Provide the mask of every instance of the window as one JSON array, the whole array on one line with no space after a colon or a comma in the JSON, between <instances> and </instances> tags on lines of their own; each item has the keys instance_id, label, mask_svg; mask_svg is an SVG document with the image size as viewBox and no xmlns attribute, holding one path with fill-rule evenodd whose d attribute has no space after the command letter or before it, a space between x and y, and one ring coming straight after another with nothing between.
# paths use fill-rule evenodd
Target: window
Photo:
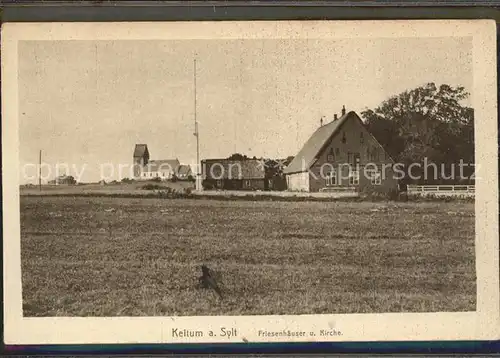
<instances>
[{"instance_id":1,"label":"window","mask_svg":"<svg viewBox=\"0 0 500 358\"><path fill-rule=\"evenodd\" d=\"M381 185L381 176L380 171L379 173L377 169L372 169L368 170L367 168L367 175L372 185Z\"/></svg>"},{"instance_id":2,"label":"window","mask_svg":"<svg viewBox=\"0 0 500 358\"><path fill-rule=\"evenodd\" d=\"M222 187L222 180L217 180L216 183L217 187Z\"/></svg>"},{"instance_id":3,"label":"window","mask_svg":"<svg viewBox=\"0 0 500 358\"><path fill-rule=\"evenodd\" d=\"M360 143L363 144L364 144L364 134L362 131L360 134Z\"/></svg>"},{"instance_id":4,"label":"window","mask_svg":"<svg viewBox=\"0 0 500 358\"><path fill-rule=\"evenodd\" d=\"M251 181L249 180L245 180L244 183L245 187L249 188L251 185Z\"/></svg>"},{"instance_id":5,"label":"window","mask_svg":"<svg viewBox=\"0 0 500 358\"><path fill-rule=\"evenodd\" d=\"M331 148L327 156L327 162L334 162L335 160L333 148Z\"/></svg>"},{"instance_id":6,"label":"window","mask_svg":"<svg viewBox=\"0 0 500 358\"><path fill-rule=\"evenodd\" d=\"M332 186L337 185L337 174L335 169L333 169L328 175L327 173L326 180L326 186Z\"/></svg>"},{"instance_id":7,"label":"window","mask_svg":"<svg viewBox=\"0 0 500 358\"><path fill-rule=\"evenodd\" d=\"M359 171L357 170L350 170L349 177L349 184L352 185L359 185Z\"/></svg>"},{"instance_id":8,"label":"window","mask_svg":"<svg viewBox=\"0 0 500 358\"><path fill-rule=\"evenodd\" d=\"M348 152L348 164L351 165L355 165L359 164L360 160L360 155L361 154L357 153Z\"/></svg>"},{"instance_id":9,"label":"window","mask_svg":"<svg viewBox=\"0 0 500 358\"><path fill-rule=\"evenodd\" d=\"M344 130L342 138L342 143L344 143L345 145L346 141L346 135Z\"/></svg>"}]
</instances>

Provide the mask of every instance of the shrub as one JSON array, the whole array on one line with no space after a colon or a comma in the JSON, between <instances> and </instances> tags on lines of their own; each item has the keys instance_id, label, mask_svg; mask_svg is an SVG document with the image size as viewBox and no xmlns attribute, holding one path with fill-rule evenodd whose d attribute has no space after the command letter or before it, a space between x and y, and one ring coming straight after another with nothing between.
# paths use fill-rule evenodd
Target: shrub
<instances>
[{"instance_id":1,"label":"shrub","mask_svg":"<svg viewBox=\"0 0 500 358\"><path fill-rule=\"evenodd\" d=\"M205 180L205 181L202 182L202 186L204 190L210 190L214 189L214 185L210 182Z\"/></svg>"},{"instance_id":2,"label":"shrub","mask_svg":"<svg viewBox=\"0 0 500 358\"><path fill-rule=\"evenodd\" d=\"M153 177L155 178L151 179L151 181L156 182L160 182L161 180L161 178L159 177Z\"/></svg>"},{"instance_id":3,"label":"shrub","mask_svg":"<svg viewBox=\"0 0 500 358\"><path fill-rule=\"evenodd\" d=\"M195 180L194 176L190 174L189 176L188 174L187 180L191 182L195 182Z\"/></svg>"},{"instance_id":4,"label":"shrub","mask_svg":"<svg viewBox=\"0 0 500 358\"><path fill-rule=\"evenodd\" d=\"M164 189L166 188L162 186L157 184L156 184L149 183L142 186L141 189L148 190L155 190Z\"/></svg>"},{"instance_id":5,"label":"shrub","mask_svg":"<svg viewBox=\"0 0 500 358\"><path fill-rule=\"evenodd\" d=\"M178 181L178 179L176 175L174 174L170 180L170 181L174 183Z\"/></svg>"}]
</instances>

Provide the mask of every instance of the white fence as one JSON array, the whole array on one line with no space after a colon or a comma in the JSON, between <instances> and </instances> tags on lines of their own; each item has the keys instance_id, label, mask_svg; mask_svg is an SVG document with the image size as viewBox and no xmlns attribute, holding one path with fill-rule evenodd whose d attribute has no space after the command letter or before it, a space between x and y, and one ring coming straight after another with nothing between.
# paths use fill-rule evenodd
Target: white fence
<instances>
[{"instance_id":1,"label":"white fence","mask_svg":"<svg viewBox=\"0 0 500 358\"><path fill-rule=\"evenodd\" d=\"M475 185L408 185L407 190L408 194L423 195L456 195L475 196Z\"/></svg>"}]
</instances>

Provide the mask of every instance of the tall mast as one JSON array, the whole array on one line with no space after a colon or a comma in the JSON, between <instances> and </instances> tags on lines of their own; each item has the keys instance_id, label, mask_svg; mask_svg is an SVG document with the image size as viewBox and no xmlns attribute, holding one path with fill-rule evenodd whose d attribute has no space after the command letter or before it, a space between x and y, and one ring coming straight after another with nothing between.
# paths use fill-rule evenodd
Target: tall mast
<instances>
[{"instance_id":1,"label":"tall mast","mask_svg":"<svg viewBox=\"0 0 500 358\"><path fill-rule=\"evenodd\" d=\"M194 78L194 118L195 132L194 134L196 138L197 156L196 158L197 162L196 177L196 183L195 181L196 189L197 191L201 190L201 182L200 184L201 176L201 172L200 174L201 167L199 155L199 135L197 119L197 76L196 57L194 60L194 70L193 74Z\"/></svg>"},{"instance_id":2,"label":"tall mast","mask_svg":"<svg viewBox=\"0 0 500 358\"><path fill-rule=\"evenodd\" d=\"M40 150L39 153L39 172L38 174L39 188L40 192L42 190L41 187L41 166L42 154L42 150Z\"/></svg>"}]
</instances>

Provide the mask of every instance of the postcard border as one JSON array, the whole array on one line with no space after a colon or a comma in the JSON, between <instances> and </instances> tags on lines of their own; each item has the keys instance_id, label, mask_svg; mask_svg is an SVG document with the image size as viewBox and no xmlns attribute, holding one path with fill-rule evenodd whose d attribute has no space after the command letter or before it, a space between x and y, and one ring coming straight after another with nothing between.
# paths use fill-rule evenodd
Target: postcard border
<instances>
[{"instance_id":1,"label":"postcard border","mask_svg":"<svg viewBox=\"0 0 500 358\"><path fill-rule=\"evenodd\" d=\"M320 320L324 328L333 323L346 333L342 338L331 338L331 342L423 340L485 340L498 338L499 315L498 242L498 173L497 148L496 23L491 20L423 20L407 21L390 20L386 21L310 21L194 23L185 22L165 23L7 23L2 26L2 109L4 120L2 124L2 156L3 174L4 284L5 344L24 344L153 343L223 343L222 338L175 340L167 333L174 323L176 327L196 327L200 325L216 330L221 326L240 327L247 332L243 336L246 342L304 342L296 338L257 339L256 332L260 327L276 327L307 331L316 330ZM474 104L476 118L482 118L481 126L476 126L476 156L478 164L489 166L489 171L482 173L482 183L476 187L476 259L478 300L476 312L452 313L407 313L281 316L156 317L72 318L22 318L19 211L8 208L19 208L18 167L18 148L17 42L21 40L131 39L202 38L324 38L341 37L357 38L374 36L378 37L413 37L472 36L474 51ZM241 342L241 337L226 343ZM132 325L133 329L126 329L126 325ZM318 342L318 338L306 341Z\"/></svg>"}]
</instances>

